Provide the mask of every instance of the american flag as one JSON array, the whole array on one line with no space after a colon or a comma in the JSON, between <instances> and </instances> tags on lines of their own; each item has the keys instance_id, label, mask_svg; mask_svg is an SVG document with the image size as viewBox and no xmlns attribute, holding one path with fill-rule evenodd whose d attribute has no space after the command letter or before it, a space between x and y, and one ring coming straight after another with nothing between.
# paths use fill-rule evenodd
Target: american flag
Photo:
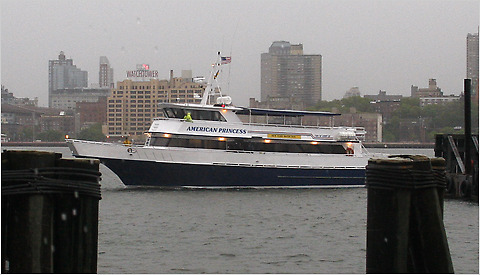
<instances>
[{"instance_id":1,"label":"american flag","mask_svg":"<svg viewBox=\"0 0 480 275\"><path fill-rule=\"evenodd\" d=\"M231 63L231 57L221 57L221 64L227 64Z\"/></svg>"}]
</instances>

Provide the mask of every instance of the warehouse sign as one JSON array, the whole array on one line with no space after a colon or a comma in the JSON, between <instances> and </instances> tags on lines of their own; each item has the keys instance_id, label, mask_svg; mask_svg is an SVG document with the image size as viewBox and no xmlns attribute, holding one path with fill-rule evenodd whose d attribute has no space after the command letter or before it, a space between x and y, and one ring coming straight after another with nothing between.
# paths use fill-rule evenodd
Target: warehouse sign
<instances>
[{"instance_id":1,"label":"warehouse sign","mask_svg":"<svg viewBox=\"0 0 480 275\"><path fill-rule=\"evenodd\" d=\"M157 78L158 76L158 71L156 70L149 70L149 65L147 64L137 64L137 69L135 70L131 70L126 72L127 78Z\"/></svg>"}]
</instances>

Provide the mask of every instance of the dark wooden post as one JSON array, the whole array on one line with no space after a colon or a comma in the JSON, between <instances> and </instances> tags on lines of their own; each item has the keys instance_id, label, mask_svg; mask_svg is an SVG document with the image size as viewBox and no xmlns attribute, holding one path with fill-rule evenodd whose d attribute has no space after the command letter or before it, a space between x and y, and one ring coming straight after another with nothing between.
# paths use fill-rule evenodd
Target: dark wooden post
<instances>
[{"instance_id":1,"label":"dark wooden post","mask_svg":"<svg viewBox=\"0 0 480 275\"><path fill-rule=\"evenodd\" d=\"M442 217L443 219L444 207L444 199L447 188L446 169L446 161L444 158L440 157L430 158L433 176L437 185L437 189L440 206Z\"/></svg>"},{"instance_id":2,"label":"dark wooden post","mask_svg":"<svg viewBox=\"0 0 480 275\"><path fill-rule=\"evenodd\" d=\"M99 175L99 160L93 159L59 159L57 162L57 167L63 168L64 173L57 175L57 178L71 182L75 182L78 186L72 186L69 191L56 198L55 222L56 228L55 236L63 245L56 250L54 256L54 264L55 272L64 273L97 273L98 231L98 217L100 193L100 187L96 180Z\"/></svg>"},{"instance_id":3,"label":"dark wooden post","mask_svg":"<svg viewBox=\"0 0 480 275\"><path fill-rule=\"evenodd\" d=\"M5 239L2 243L2 273L49 273L53 272L52 262L53 260L52 255L53 237L51 233L53 230L53 218L52 214L53 206L53 201L47 196L22 192L22 185L28 185L29 177L24 171L31 168L39 169L54 166L56 159L60 157L58 154L48 152L26 151L6 151L2 156L2 216L6 217L6 224L2 223L2 235ZM14 179L10 180L3 175L4 170L11 170Z\"/></svg>"},{"instance_id":4,"label":"dark wooden post","mask_svg":"<svg viewBox=\"0 0 480 275\"><path fill-rule=\"evenodd\" d=\"M465 143L464 147L465 151L465 173L468 175L472 175L472 169L471 152L471 148L470 150L472 140L471 127L471 79L464 79L464 125Z\"/></svg>"},{"instance_id":5,"label":"dark wooden post","mask_svg":"<svg viewBox=\"0 0 480 275\"><path fill-rule=\"evenodd\" d=\"M425 156L415 155L417 156L408 156L413 162L412 174L416 187L413 192L411 209L410 230L409 259L411 260L409 264L411 268L410 273L454 273L453 266L449 249L446 233L443 222L443 213L442 208L444 199L439 197L437 180L435 179L431 164L431 160ZM441 160L433 160L436 165Z\"/></svg>"},{"instance_id":6,"label":"dark wooden post","mask_svg":"<svg viewBox=\"0 0 480 275\"><path fill-rule=\"evenodd\" d=\"M97 273L98 218L98 202L101 197L99 181L100 177L98 160L88 159L61 159L61 154L47 152L27 151L5 151L2 155L2 273Z\"/></svg>"},{"instance_id":7,"label":"dark wooden post","mask_svg":"<svg viewBox=\"0 0 480 275\"><path fill-rule=\"evenodd\" d=\"M367 192L368 196L367 207L367 246L366 273L407 273L407 261L409 220L411 193L407 185L402 184L409 178L408 170L412 168L411 160L399 159L370 159L367 168Z\"/></svg>"},{"instance_id":8,"label":"dark wooden post","mask_svg":"<svg viewBox=\"0 0 480 275\"><path fill-rule=\"evenodd\" d=\"M393 156L388 159L371 159L367 166L366 177L368 199L367 212L367 273L454 273L443 222L443 197L439 198L439 179L434 175L434 171L446 163L440 159L434 159L434 169L428 157L418 155L414 156L403 155L401 156Z\"/></svg>"}]
</instances>

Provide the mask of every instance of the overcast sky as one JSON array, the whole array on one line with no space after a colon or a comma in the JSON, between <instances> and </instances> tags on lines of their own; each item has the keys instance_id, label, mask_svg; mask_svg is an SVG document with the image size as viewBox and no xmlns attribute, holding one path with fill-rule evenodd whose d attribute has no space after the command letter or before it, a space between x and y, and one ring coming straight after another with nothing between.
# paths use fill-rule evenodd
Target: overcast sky
<instances>
[{"instance_id":1,"label":"overcast sky","mask_svg":"<svg viewBox=\"0 0 480 275\"><path fill-rule=\"evenodd\" d=\"M194 76L200 75L207 76L219 50L226 56L232 55L232 62L224 73L223 88L236 105L247 105L250 97L260 98L260 55L268 50L273 41L284 40L294 44L302 43L306 54L322 54L323 100L340 99L349 88L358 86L362 94L377 94L379 90L386 90L388 94L410 95L410 86L428 87L428 78L435 78L445 94L459 94L463 89L463 80L466 75L466 34L479 32L479 1L417 1L372 1L328 0L320 1L288 0L234 0L137 1L127 0L38 1L1 0L1 83L18 97L38 97L41 106L48 106L48 60L58 59L59 51L64 51L67 58L71 58L78 68L88 71L89 83L98 83L99 56L107 56L115 72L114 82L125 80L127 70L135 70L136 64L149 63L152 70L159 70L159 79L167 79L172 68L175 76L181 76L181 70L192 70Z\"/></svg>"}]
</instances>

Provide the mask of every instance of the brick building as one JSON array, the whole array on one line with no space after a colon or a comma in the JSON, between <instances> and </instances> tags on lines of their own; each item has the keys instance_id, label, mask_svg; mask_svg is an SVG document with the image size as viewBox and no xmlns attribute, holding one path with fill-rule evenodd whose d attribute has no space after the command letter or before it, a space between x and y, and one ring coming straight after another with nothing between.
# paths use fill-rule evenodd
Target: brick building
<instances>
[{"instance_id":1,"label":"brick building","mask_svg":"<svg viewBox=\"0 0 480 275\"><path fill-rule=\"evenodd\" d=\"M105 124L107 123L107 97L99 97L98 102L76 102L76 113L79 117L80 129L85 127L87 125L96 123Z\"/></svg>"},{"instance_id":2,"label":"brick building","mask_svg":"<svg viewBox=\"0 0 480 275\"><path fill-rule=\"evenodd\" d=\"M107 131L106 135L113 137L132 136L133 139L140 140L144 139L144 132L148 130L151 124L152 119L162 115L161 111L158 107L158 103L164 102L187 103L200 103L205 87L203 83L194 82L192 78L173 77L173 71L171 71L170 80L160 80L153 78L146 80L137 81L130 79L125 80L117 83L117 87L111 91L110 95L107 99Z\"/></svg>"}]
</instances>

